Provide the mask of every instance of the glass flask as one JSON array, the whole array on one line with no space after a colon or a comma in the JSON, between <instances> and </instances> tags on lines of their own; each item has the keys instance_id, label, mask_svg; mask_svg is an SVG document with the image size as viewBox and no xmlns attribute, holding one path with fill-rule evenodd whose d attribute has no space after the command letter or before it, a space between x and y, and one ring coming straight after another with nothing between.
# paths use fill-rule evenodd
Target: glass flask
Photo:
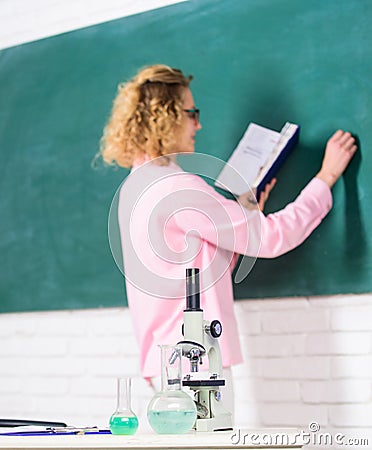
<instances>
[{"instance_id":1,"label":"glass flask","mask_svg":"<svg viewBox=\"0 0 372 450\"><path fill-rule=\"evenodd\" d=\"M117 406L115 411L110 418L109 425L112 434L117 435L132 435L138 430L138 419L134 412L131 409L131 377L123 377L117 379Z\"/></svg>"},{"instance_id":2,"label":"glass flask","mask_svg":"<svg viewBox=\"0 0 372 450\"><path fill-rule=\"evenodd\" d=\"M161 366L162 370L161 379L161 391L155 394L148 406L147 413L148 421L155 432L159 434L180 434L188 432L193 426L197 417L196 405L191 397L181 389L182 378L181 369L181 348L176 346L166 345L161 345Z\"/></svg>"}]
</instances>

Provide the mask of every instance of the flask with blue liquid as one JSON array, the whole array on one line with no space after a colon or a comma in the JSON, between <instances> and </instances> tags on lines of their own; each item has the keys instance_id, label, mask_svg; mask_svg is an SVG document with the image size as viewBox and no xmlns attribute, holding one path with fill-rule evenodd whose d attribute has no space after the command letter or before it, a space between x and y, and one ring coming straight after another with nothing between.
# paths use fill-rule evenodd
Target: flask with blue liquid
<instances>
[{"instance_id":1,"label":"flask with blue liquid","mask_svg":"<svg viewBox=\"0 0 372 450\"><path fill-rule=\"evenodd\" d=\"M119 435L132 435L136 433L139 423L136 415L131 408L131 377L123 377L117 379L117 406L115 411L110 418L109 426L112 434Z\"/></svg>"},{"instance_id":2,"label":"flask with blue liquid","mask_svg":"<svg viewBox=\"0 0 372 450\"><path fill-rule=\"evenodd\" d=\"M188 432L193 428L197 415L196 406L191 396L182 390L181 360L182 352L180 347L168 345L161 345L161 363L162 361L161 391L155 394L148 406L147 415L149 423L155 432L159 434L182 434Z\"/></svg>"}]
</instances>

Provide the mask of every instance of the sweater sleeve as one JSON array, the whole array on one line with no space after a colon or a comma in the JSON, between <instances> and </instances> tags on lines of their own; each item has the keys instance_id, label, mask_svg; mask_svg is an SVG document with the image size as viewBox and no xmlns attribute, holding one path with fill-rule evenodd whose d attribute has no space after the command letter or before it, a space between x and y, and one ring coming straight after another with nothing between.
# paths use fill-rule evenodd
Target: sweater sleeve
<instances>
[{"instance_id":1,"label":"sweater sleeve","mask_svg":"<svg viewBox=\"0 0 372 450\"><path fill-rule=\"evenodd\" d=\"M253 257L272 258L282 255L300 245L322 221L332 207L332 196L329 188L321 179L313 178L294 201L278 212L266 216L257 210L249 211L244 208L236 201L227 199L219 194L199 177L188 175L188 182L192 182L192 190L188 197L193 207L178 212L175 216L177 226L187 233L196 233L200 238L209 242L215 246L236 253Z\"/></svg>"},{"instance_id":2,"label":"sweater sleeve","mask_svg":"<svg viewBox=\"0 0 372 450\"><path fill-rule=\"evenodd\" d=\"M321 180L317 178L313 178L294 201L281 210L275 213L266 216L262 215L261 222L261 245L258 257L271 258L282 255L300 245L322 221L332 207L332 198L331 191L327 185Z\"/></svg>"}]
</instances>

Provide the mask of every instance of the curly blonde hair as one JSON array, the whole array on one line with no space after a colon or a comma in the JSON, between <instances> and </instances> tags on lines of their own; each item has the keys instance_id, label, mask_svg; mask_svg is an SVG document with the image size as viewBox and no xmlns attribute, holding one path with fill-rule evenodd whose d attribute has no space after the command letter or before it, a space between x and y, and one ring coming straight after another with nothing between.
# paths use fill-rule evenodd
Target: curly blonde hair
<instances>
[{"instance_id":1,"label":"curly blonde hair","mask_svg":"<svg viewBox=\"0 0 372 450\"><path fill-rule=\"evenodd\" d=\"M189 87L193 76L185 77L180 70L161 64L150 66L140 70L134 78L126 83L121 83L118 88L118 92L113 104L111 115L106 125L101 139L100 152L103 159L107 164L114 164L128 168L132 166L135 159L142 158L146 155L151 159L168 155L175 152L175 145L177 130L181 127L184 89Z\"/></svg>"}]
</instances>

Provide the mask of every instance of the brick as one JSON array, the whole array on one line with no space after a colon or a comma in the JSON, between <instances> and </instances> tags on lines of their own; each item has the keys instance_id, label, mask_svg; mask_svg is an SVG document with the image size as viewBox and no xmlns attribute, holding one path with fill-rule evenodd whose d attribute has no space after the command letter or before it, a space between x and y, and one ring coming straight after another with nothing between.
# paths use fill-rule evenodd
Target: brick
<instances>
[{"instance_id":1,"label":"brick","mask_svg":"<svg viewBox=\"0 0 372 450\"><path fill-rule=\"evenodd\" d=\"M264 426L271 427L281 426L298 427L308 427L309 423L316 421L319 425L327 425L328 420L327 407L318 405L304 405L296 403L284 403L280 404L276 403L266 403L259 406L261 420Z\"/></svg>"},{"instance_id":2,"label":"brick","mask_svg":"<svg viewBox=\"0 0 372 450\"><path fill-rule=\"evenodd\" d=\"M83 425L89 425L89 417L99 412L100 416L106 418L107 421L114 410L116 405L112 398L100 397L78 397L71 395L66 395L64 396L57 396L53 399L45 397L39 397L35 400L34 407L36 411L41 412L49 417L49 415L57 415L60 417L66 417L66 421L70 415L80 416L84 418Z\"/></svg>"},{"instance_id":3,"label":"brick","mask_svg":"<svg viewBox=\"0 0 372 450\"><path fill-rule=\"evenodd\" d=\"M246 404L255 403L256 401L256 388L257 380L250 378L248 379L243 379L233 380L233 384L234 396L239 402Z\"/></svg>"},{"instance_id":4,"label":"brick","mask_svg":"<svg viewBox=\"0 0 372 450\"><path fill-rule=\"evenodd\" d=\"M330 407L329 410L330 422L332 426L339 427L372 427L372 402L367 404L339 405Z\"/></svg>"},{"instance_id":5,"label":"brick","mask_svg":"<svg viewBox=\"0 0 372 450\"><path fill-rule=\"evenodd\" d=\"M116 357L100 359L94 358L85 358L88 373L93 376L102 376L111 377L115 378L121 376L134 376L139 374L139 364L138 357L127 356L126 358L118 358Z\"/></svg>"},{"instance_id":6,"label":"brick","mask_svg":"<svg viewBox=\"0 0 372 450\"><path fill-rule=\"evenodd\" d=\"M286 310L301 309L308 309L309 305L308 299L304 297L295 297L291 298L283 298L265 299L261 299L239 300L239 303L244 310L249 311L258 311L263 312L279 310L280 311Z\"/></svg>"},{"instance_id":7,"label":"brick","mask_svg":"<svg viewBox=\"0 0 372 450\"><path fill-rule=\"evenodd\" d=\"M331 359L331 372L332 378L341 378L348 377L346 378L364 379L362 378L372 379L372 355L353 355L349 356L336 356Z\"/></svg>"},{"instance_id":8,"label":"brick","mask_svg":"<svg viewBox=\"0 0 372 450\"><path fill-rule=\"evenodd\" d=\"M58 312L54 313L52 317L46 316L38 319L37 334L38 336L43 337L53 336L54 337L72 337L81 336L85 334L88 328L84 317L76 316L70 313L64 312Z\"/></svg>"},{"instance_id":9,"label":"brick","mask_svg":"<svg viewBox=\"0 0 372 450\"><path fill-rule=\"evenodd\" d=\"M257 405L254 403L248 404L242 402L235 405L234 422L235 428L248 429L253 429L257 428L257 427L260 422L257 409Z\"/></svg>"},{"instance_id":10,"label":"brick","mask_svg":"<svg viewBox=\"0 0 372 450\"><path fill-rule=\"evenodd\" d=\"M26 397L25 395L12 393L11 395L2 394L0 398L0 416L7 418L33 418L34 408L34 402L33 398Z\"/></svg>"},{"instance_id":11,"label":"brick","mask_svg":"<svg viewBox=\"0 0 372 450\"><path fill-rule=\"evenodd\" d=\"M240 304L240 302L236 302L235 308L235 312L238 324L238 327L241 335L255 335L261 332L261 316L260 312L256 311L248 311L243 308Z\"/></svg>"},{"instance_id":12,"label":"brick","mask_svg":"<svg viewBox=\"0 0 372 450\"><path fill-rule=\"evenodd\" d=\"M42 375L46 377L75 377L84 375L87 371L85 362L83 358L64 357L44 358L39 358L31 358L25 361L27 365L27 372L31 375Z\"/></svg>"},{"instance_id":13,"label":"brick","mask_svg":"<svg viewBox=\"0 0 372 450\"><path fill-rule=\"evenodd\" d=\"M95 377L86 377L82 378L79 378L71 381L71 394L77 397L101 397L103 396L112 398L114 401L116 398L116 378L112 376L112 379Z\"/></svg>"},{"instance_id":14,"label":"brick","mask_svg":"<svg viewBox=\"0 0 372 450\"><path fill-rule=\"evenodd\" d=\"M0 395L3 396L3 394L13 394L21 391L22 383L20 379L12 377L8 377L0 376Z\"/></svg>"},{"instance_id":15,"label":"brick","mask_svg":"<svg viewBox=\"0 0 372 450\"><path fill-rule=\"evenodd\" d=\"M232 371L234 379L254 377L260 377L263 375L262 368L262 360L259 358L252 358L247 356L244 358L246 363L242 364L236 365L232 367Z\"/></svg>"},{"instance_id":16,"label":"brick","mask_svg":"<svg viewBox=\"0 0 372 450\"><path fill-rule=\"evenodd\" d=\"M284 381L258 380L254 386L254 398L259 402L267 402L274 403L278 402L282 403L295 402L300 402L300 396L299 383L296 381Z\"/></svg>"},{"instance_id":17,"label":"brick","mask_svg":"<svg viewBox=\"0 0 372 450\"><path fill-rule=\"evenodd\" d=\"M315 403L319 404L326 403L351 403L368 402L372 397L372 385L370 381L350 380L330 380L326 381L309 381L301 382L301 397L305 403Z\"/></svg>"},{"instance_id":18,"label":"brick","mask_svg":"<svg viewBox=\"0 0 372 450\"><path fill-rule=\"evenodd\" d=\"M336 332L332 333L319 333L307 335L306 348L307 355L352 355L369 354L372 349L372 343L371 334L366 332Z\"/></svg>"},{"instance_id":19,"label":"brick","mask_svg":"<svg viewBox=\"0 0 372 450\"><path fill-rule=\"evenodd\" d=\"M329 312L327 311L316 309L311 309L307 308L302 310L291 310L270 312L266 312L262 317L262 327L264 332L271 333L305 333L317 331L324 331L329 329Z\"/></svg>"},{"instance_id":20,"label":"brick","mask_svg":"<svg viewBox=\"0 0 372 450\"><path fill-rule=\"evenodd\" d=\"M372 327L372 305L361 307L347 307L338 309L334 309L331 314L331 326L332 330L343 331L371 331Z\"/></svg>"},{"instance_id":21,"label":"brick","mask_svg":"<svg viewBox=\"0 0 372 450\"><path fill-rule=\"evenodd\" d=\"M367 294L349 295L344 295L322 296L318 296L309 298L309 303L312 307L323 308L333 308L337 309L340 308L354 306L352 307L361 306L367 306L371 304L372 298L372 293Z\"/></svg>"},{"instance_id":22,"label":"brick","mask_svg":"<svg viewBox=\"0 0 372 450\"><path fill-rule=\"evenodd\" d=\"M11 336L1 337L0 348L0 357L4 358L5 357L13 357L16 353L15 349L18 348L17 345L17 339Z\"/></svg>"},{"instance_id":23,"label":"brick","mask_svg":"<svg viewBox=\"0 0 372 450\"><path fill-rule=\"evenodd\" d=\"M52 378L48 377L42 377L28 377L22 381L22 393L29 395L34 395L38 397L42 395L46 397L54 397L52 396L67 394L69 390L69 382L67 379L59 377Z\"/></svg>"},{"instance_id":24,"label":"brick","mask_svg":"<svg viewBox=\"0 0 372 450\"><path fill-rule=\"evenodd\" d=\"M20 378L20 373L28 373L29 365L30 360L26 360L22 357L16 357L5 355L1 356L2 363L0 366L0 376L12 376L15 378Z\"/></svg>"},{"instance_id":25,"label":"brick","mask_svg":"<svg viewBox=\"0 0 372 450\"><path fill-rule=\"evenodd\" d=\"M105 356L103 357L109 356L118 355L120 348L120 340L114 337L96 337L94 338L87 336L83 338L78 338L74 339L70 346L69 353L73 356L94 356L98 357Z\"/></svg>"},{"instance_id":26,"label":"brick","mask_svg":"<svg viewBox=\"0 0 372 450\"><path fill-rule=\"evenodd\" d=\"M137 357L139 353L139 347L136 339L134 335L134 334L119 338L118 343L119 341L119 354L122 355L135 356Z\"/></svg>"},{"instance_id":27,"label":"brick","mask_svg":"<svg viewBox=\"0 0 372 450\"><path fill-rule=\"evenodd\" d=\"M327 357L293 357L289 358L269 358L262 361L263 373L263 377L269 379L292 380L290 379L300 380L309 379L313 380L318 379L328 379L330 374L330 359Z\"/></svg>"},{"instance_id":28,"label":"brick","mask_svg":"<svg viewBox=\"0 0 372 450\"><path fill-rule=\"evenodd\" d=\"M4 337L25 336L30 336L34 334L36 327L35 322L29 319L31 315L27 314L0 314L0 337Z\"/></svg>"},{"instance_id":29,"label":"brick","mask_svg":"<svg viewBox=\"0 0 372 450\"><path fill-rule=\"evenodd\" d=\"M281 356L302 355L304 354L305 346L305 335L260 335L258 336L245 336L242 340L244 343L244 348L249 355L255 357L261 356L265 357L270 356L277 357Z\"/></svg>"},{"instance_id":30,"label":"brick","mask_svg":"<svg viewBox=\"0 0 372 450\"><path fill-rule=\"evenodd\" d=\"M94 335L101 336L108 336L106 335L115 336L129 336L134 334L134 330L132 321L128 307L112 311L110 312L106 318L106 314L104 322L101 317L94 318L94 321L91 322L92 328Z\"/></svg>"},{"instance_id":31,"label":"brick","mask_svg":"<svg viewBox=\"0 0 372 450\"><path fill-rule=\"evenodd\" d=\"M63 338L57 338L51 337L41 338L34 336L32 339L23 337L17 338L5 339L2 346L0 348L0 355L17 356L22 356L25 358L37 356L42 356L46 357L60 355L67 355L67 340Z\"/></svg>"}]
</instances>

